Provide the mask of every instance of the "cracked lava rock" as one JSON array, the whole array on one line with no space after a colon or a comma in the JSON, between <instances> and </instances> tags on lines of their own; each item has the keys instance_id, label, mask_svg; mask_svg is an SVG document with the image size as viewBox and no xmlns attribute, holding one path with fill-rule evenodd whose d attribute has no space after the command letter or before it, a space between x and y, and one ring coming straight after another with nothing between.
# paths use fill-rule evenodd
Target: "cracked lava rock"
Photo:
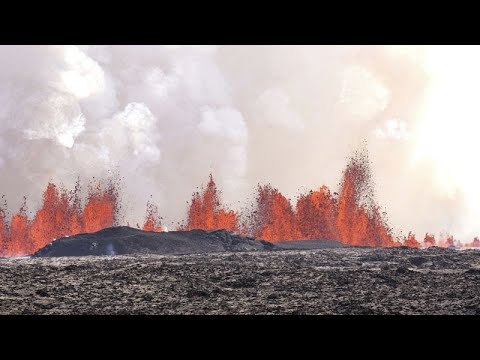
<instances>
[{"instance_id":1,"label":"cracked lava rock","mask_svg":"<svg viewBox=\"0 0 480 360\"><path fill-rule=\"evenodd\" d=\"M205 253L185 255L143 255L64 257L41 257L0 259L0 314L480 314L480 251L471 250L459 251L437 248L422 250L401 247L397 248L334 248L324 249Z\"/></svg>"}]
</instances>

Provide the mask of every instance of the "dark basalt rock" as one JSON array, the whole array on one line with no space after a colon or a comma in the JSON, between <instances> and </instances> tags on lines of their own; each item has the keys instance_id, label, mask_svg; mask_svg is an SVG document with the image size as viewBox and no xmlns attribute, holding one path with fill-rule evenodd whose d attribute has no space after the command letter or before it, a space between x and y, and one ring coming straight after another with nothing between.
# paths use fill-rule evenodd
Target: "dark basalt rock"
<instances>
[{"instance_id":1,"label":"dark basalt rock","mask_svg":"<svg viewBox=\"0 0 480 360\"><path fill-rule=\"evenodd\" d=\"M220 252L256 251L275 250L276 246L271 243L241 236L225 230L219 230L207 231L201 230L162 232L150 232L124 226L108 228L92 234L81 234L56 240L35 253L33 257L89 256L140 254L159 254L163 255Z\"/></svg>"},{"instance_id":2,"label":"dark basalt rock","mask_svg":"<svg viewBox=\"0 0 480 360\"><path fill-rule=\"evenodd\" d=\"M332 249L232 252L203 253L177 256L151 255L13 258L0 260L0 314L414 314L479 314L480 273L479 250L454 251L446 249L423 250L419 249L401 250L394 248L339 248ZM186 233L186 245L194 241L220 244L222 249L237 249L251 243L228 232L193 232ZM96 237L97 249L106 248ZM137 234L126 228L123 240L128 239L127 233ZM117 235L119 230L112 229L106 233ZM90 240L86 239L85 249L90 249Z\"/></svg>"},{"instance_id":3,"label":"dark basalt rock","mask_svg":"<svg viewBox=\"0 0 480 360\"><path fill-rule=\"evenodd\" d=\"M275 245L281 248L286 249L302 250L315 249L339 248L350 247L338 241L332 240L320 239L322 240L302 240L284 241L275 243Z\"/></svg>"},{"instance_id":4,"label":"dark basalt rock","mask_svg":"<svg viewBox=\"0 0 480 360\"><path fill-rule=\"evenodd\" d=\"M208 231L200 230L161 232L161 233L145 231L128 227L122 226L109 228L90 234L81 234L56 240L38 251L31 256L36 257L90 256L135 255L147 254L166 255L197 254L204 253L260 251L274 251L286 249L313 249L346 247L337 241L328 240L287 241L273 244L269 242L241 236L232 232L221 229Z\"/></svg>"}]
</instances>

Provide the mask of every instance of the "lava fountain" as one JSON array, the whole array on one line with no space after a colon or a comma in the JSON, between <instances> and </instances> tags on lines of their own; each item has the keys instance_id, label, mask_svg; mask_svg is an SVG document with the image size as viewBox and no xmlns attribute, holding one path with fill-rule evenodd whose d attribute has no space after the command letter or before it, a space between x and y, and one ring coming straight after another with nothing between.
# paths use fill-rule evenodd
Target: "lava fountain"
<instances>
[{"instance_id":1,"label":"lava fountain","mask_svg":"<svg viewBox=\"0 0 480 360\"><path fill-rule=\"evenodd\" d=\"M222 204L221 194L211 173L207 184L194 193L187 209L185 220L177 230L201 229L205 230L224 229L255 238L272 242L291 240L333 239L349 245L387 247L404 245L415 248L426 248L432 246L480 247L480 241L477 237L470 243L462 245L450 234L442 234L437 242L433 234L427 233L421 244L411 231L406 237L394 236L385 215L375 201L370 164L367 151L358 151L349 158L340 181L338 192L332 192L326 185L298 196L294 204L272 185L257 185L255 200L249 211L238 213ZM80 181L71 191L50 182L43 193L42 204L33 217L29 219L25 198L20 209L9 218L5 198L0 208L0 256L18 256L31 254L56 239L81 233L89 233L120 224L120 184L114 179L103 181L93 179L88 185L86 198L82 199ZM148 200L142 230L158 232L166 231L157 205Z\"/></svg>"}]
</instances>

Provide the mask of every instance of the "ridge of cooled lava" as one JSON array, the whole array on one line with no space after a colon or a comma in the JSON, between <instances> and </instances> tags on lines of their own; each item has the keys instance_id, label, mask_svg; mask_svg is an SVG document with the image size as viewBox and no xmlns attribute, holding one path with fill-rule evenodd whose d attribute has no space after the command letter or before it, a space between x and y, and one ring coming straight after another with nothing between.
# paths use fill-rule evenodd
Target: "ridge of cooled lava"
<instances>
[{"instance_id":1,"label":"ridge of cooled lava","mask_svg":"<svg viewBox=\"0 0 480 360\"><path fill-rule=\"evenodd\" d=\"M242 236L230 231L221 229L208 231L197 229L186 231L156 232L142 230L124 226L105 228L95 233L77 235L58 239L47 245L32 255L34 257L90 256L151 254L160 255L189 254L252 251L272 251L286 249L305 249L346 247L346 246L334 240L312 240L308 242L302 241L288 241L273 243Z\"/></svg>"}]
</instances>

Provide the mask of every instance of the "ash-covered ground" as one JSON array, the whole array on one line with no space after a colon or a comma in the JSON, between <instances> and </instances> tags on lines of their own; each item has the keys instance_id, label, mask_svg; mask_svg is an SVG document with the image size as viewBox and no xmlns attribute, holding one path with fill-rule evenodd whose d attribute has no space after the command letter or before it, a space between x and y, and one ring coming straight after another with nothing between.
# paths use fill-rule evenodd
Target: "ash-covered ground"
<instances>
[{"instance_id":1,"label":"ash-covered ground","mask_svg":"<svg viewBox=\"0 0 480 360\"><path fill-rule=\"evenodd\" d=\"M328 249L209 253L190 255L139 255L0 259L0 314L480 314L480 251L459 251L435 248L420 250L404 248L338 248Z\"/></svg>"}]
</instances>

